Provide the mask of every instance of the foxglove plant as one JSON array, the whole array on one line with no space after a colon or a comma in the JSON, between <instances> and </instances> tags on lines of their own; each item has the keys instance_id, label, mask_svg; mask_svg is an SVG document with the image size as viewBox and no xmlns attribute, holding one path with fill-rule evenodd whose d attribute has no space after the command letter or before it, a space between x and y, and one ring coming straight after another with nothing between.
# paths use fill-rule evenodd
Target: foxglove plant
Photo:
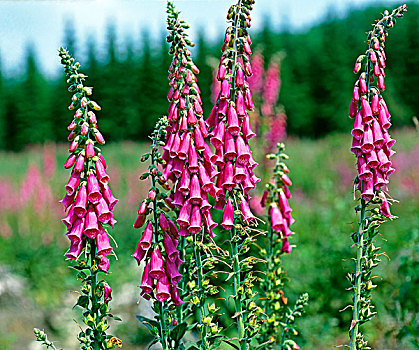
<instances>
[{"instance_id":1,"label":"foxglove plant","mask_svg":"<svg viewBox=\"0 0 419 350\"><path fill-rule=\"evenodd\" d=\"M395 153L391 148L395 142L388 133L391 117L382 93L385 89L385 70L386 65L385 42L389 30L404 13L407 9L405 4L390 12L385 11L382 18L375 23L372 30L368 34L368 48L365 54L358 57L354 67L354 72L359 75L353 90L353 96L350 106L349 116L354 119L354 127L352 131L353 140L351 151L357 156L358 175L354 182L360 192L360 203L355 209L360 215L357 232L352 235L357 250L356 267L355 272L348 274L348 278L352 286L353 296L353 318L349 329L350 337L350 349L370 349L363 335L360 331L359 326L368 321L376 314L371 298L371 291L376 287L373 283L372 269L379 263L379 248L375 246L375 237L378 233L380 224L393 217L390 212L389 201L383 189L387 189L389 177L394 171L389 158ZM380 204L379 210L375 204Z\"/></svg>"},{"instance_id":2,"label":"foxglove plant","mask_svg":"<svg viewBox=\"0 0 419 350\"><path fill-rule=\"evenodd\" d=\"M251 41L248 31L251 19L249 15L255 0L240 0L228 10L227 20L230 24L226 31L218 73L221 89L216 103L207 121L212 131L211 144L215 147L216 161L219 171L216 180L218 198L215 208L223 210L222 227L230 233L231 255L228 259L227 264L232 264L233 292L231 296L235 304L235 312L233 316L238 330L238 346L241 350L248 349L252 338L258 331L261 309L255 302L256 293L253 289L256 278L252 269L259 259L246 254L255 240L252 230L252 226L256 225L256 219L249 207L249 192L260 180L253 171L257 164L253 159L248 142L255 135L251 129L249 116L247 110L254 110L252 95L246 78L252 74L250 62L251 48Z\"/></svg>"},{"instance_id":3,"label":"foxglove plant","mask_svg":"<svg viewBox=\"0 0 419 350\"><path fill-rule=\"evenodd\" d=\"M298 300L293 309L287 308L288 302L283 290L285 283L286 274L281 262L282 256L291 252L293 246L289 243L289 238L293 233L289 228L295 221L292 217L288 199L292 197L288 187L292 184L288 176L289 170L284 161L289 157L284 153L285 144L277 144L277 154L267 154L267 159L275 160L275 164L272 181L266 184L266 189L262 197L261 206L268 208L268 250L263 249L260 254L266 259L266 277L260 280L260 287L265 294L262 300L262 306L265 319L261 325L258 336L258 340L261 348L268 349L276 348L290 350L299 348L295 341L289 338L297 332L291 325L297 317L301 315L308 300L308 294L304 293Z\"/></svg>"},{"instance_id":4,"label":"foxglove plant","mask_svg":"<svg viewBox=\"0 0 419 350\"><path fill-rule=\"evenodd\" d=\"M216 157L205 140L209 135L208 126L203 117L202 102L196 76L199 72L191 57L191 53L187 47L194 45L188 38L185 31L189 26L181 19L172 2L168 1L168 26L169 34L166 40L171 43L170 53L173 57L169 72L170 90L168 96L170 102L169 113L169 126L163 156L165 162L163 176L174 184L173 190L169 199L177 214L177 223L180 228L180 238L183 257L188 260L185 266L187 278L183 278L183 291L189 302L185 308L180 308L180 322L185 317L193 316L196 307L198 312L197 326L201 339L198 345L203 349L210 349L218 347L219 343L218 339L220 330L214 318L217 308L213 305L206 305L209 296L217 293L217 288L210 283L208 276L213 268L215 260L216 246L212 239L214 235L213 230L217 225L212 218L210 211L212 207L209 202L209 196L216 197L220 189L216 188L213 182L216 175L215 164Z\"/></svg>"},{"instance_id":5,"label":"foxglove plant","mask_svg":"<svg viewBox=\"0 0 419 350\"><path fill-rule=\"evenodd\" d=\"M78 271L77 278L82 281L81 292L76 304L83 309L83 320L87 327L79 333L78 338L82 349L106 349L122 346L122 342L114 336L105 334L109 327L108 318L120 319L110 313L109 303L112 299L112 289L106 281L99 278L99 273L108 274L110 263L107 256L113 253L108 231L116 222L113 217L113 209L118 200L113 195L109 187L109 177L106 171L107 165L99 147L106 142L97 127L97 121L94 111L100 111L100 106L88 97L92 94L92 88L83 85L87 76L79 72L80 64L71 56L67 50L60 48L59 53L67 77L68 89L73 95L69 110L75 111L74 118L68 127L70 131L68 139L71 143L69 150L70 154L63 166L67 169L72 168L72 173L68 182L65 187L67 193L61 201L68 213L62 221L67 227L67 236L70 241L70 247L65 256L70 260L75 260L78 264L71 266ZM37 340L47 341L41 332L36 332Z\"/></svg>"}]
</instances>

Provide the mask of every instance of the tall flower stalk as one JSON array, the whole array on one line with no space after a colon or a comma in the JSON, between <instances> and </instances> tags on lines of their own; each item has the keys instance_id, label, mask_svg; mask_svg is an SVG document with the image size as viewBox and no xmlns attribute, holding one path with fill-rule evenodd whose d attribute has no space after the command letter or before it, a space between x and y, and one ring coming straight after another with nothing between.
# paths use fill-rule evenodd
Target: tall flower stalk
<instances>
[{"instance_id":1,"label":"tall flower stalk","mask_svg":"<svg viewBox=\"0 0 419 350\"><path fill-rule=\"evenodd\" d=\"M261 306L265 315L265 319L260 328L258 339L261 348L268 349L299 349L298 345L290 337L297 333L292 324L297 316L301 316L308 301L308 294L304 293L298 300L293 309L288 307L288 300L284 292L286 273L281 263L282 256L291 252L293 246L289 243L289 238L293 233L289 228L295 221L292 217L288 199L292 197L288 187L292 184L288 176L289 170L285 163L288 157L284 152L286 146L280 142L277 146L277 154L267 154L266 159L275 160L272 181L266 184L266 188L261 201L261 206L268 208L268 226L267 249L261 249L261 255L266 259L266 276L260 282L260 286L265 294Z\"/></svg>"},{"instance_id":2,"label":"tall flower stalk","mask_svg":"<svg viewBox=\"0 0 419 350\"><path fill-rule=\"evenodd\" d=\"M194 45L188 38L185 30L190 27L180 17L172 2L168 1L167 9L169 34L166 40L171 43L170 53L173 57L169 72L169 80L170 88L168 96L170 103L168 119L169 123L167 136L163 156L165 162L163 174L164 178L170 180L174 185L169 199L177 215L176 221L180 228L180 240L184 256L188 261L184 264L187 276L182 281L183 291L187 305L179 308L180 320L193 317L196 310L198 314L196 326L201 338L198 344L202 349L210 349L217 348L220 329L216 321L217 306L208 304L209 297L217 293L217 288L210 283L209 276L212 272L216 258L217 247L212 239L214 235L213 230L217 225L213 220L210 211L212 206L209 202L209 197L217 198L219 189L215 187L213 182L217 173L215 166L216 155L212 152L206 140L209 134L208 125L203 117L202 102L196 76L199 72L192 59L188 46Z\"/></svg>"},{"instance_id":3,"label":"tall flower stalk","mask_svg":"<svg viewBox=\"0 0 419 350\"><path fill-rule=\"evenodd\" d=\"M219 172L216 183L219 189L217 202L215 207L223 211L222 227L230 233L230 255L226 263L231 266L232 272L229 276L233 281L233 292L231 296L234 301L235 311L233 318L237 326L237 336L238 347L242 350L248 349L252 338L258 332L260 309L255 302L256 293L253 288L256 278L251 268L260 260L247 254L251 245L256 241L251 227L256 225L256 219L249 207L249 192L260 180L253 171L257 164L253 159L248 142L255 135L251 129L248 112L254 108L251 92L246 78L252 74L250 62L251 50L251 41L248 31L251 19L250 14L254 0L239 0L236 4L231 6L227 15L227 20L230 24L227 28L217 77L221 86L217 101L207 121L212 131L211 143L216 149L216 162Z\"/></svg>"},{"instance_id":4,"label":"tall flower stalk","mask_svg":"<svg viewBox=\"0 0 419 350\"><path fill-rule=\"evenodd\" d=\"M353 140L351 150L357 157L358 174L355 183L360 193L360 204L354 208L360 214L357 231L352 235L357 251L356 268L353 273L348 274L348 278L352 285L353 297L353 316L349 331L350 335L350 349L370 349L358 326L368 321L376 314L371 298L371 291L376 287L373 283L372 269L379 263L379 248L375 246L375 237L379 232L379 225L392 217L386 193L390 175L394 172L390 159L394 152L391 148L395 142L388 133L391 117L382 93L385 89L385 70L386 64L385 43L388 32L407 9L405 4L390 12L385 11L382 18L375 23L372 29L368 34L368 50L357 59L353 71L359 75L353 90L353 97L350 107L349 116L354 119L354 127L352 131Z\"/></svg>"},{"instance_id":5,"label":"tall flower stalk","mask_svg":"<svg viewBox=\"0 0 419 350\"><path fill-rule=\"evenodd\" d=\"M83 85L87 77L79 71L80 65L65 49L61 48L59 54L67 77L68 89L73 95L69 110L75 111L74 118L68 127L70 132L68 139L71 143L69 149L70 154L63 166L67 169L73 168L70 178L65 188L67 193L61 201L68 213L62 221L67 227L67 236L70 241L70 247L65 255L69 260L73 260L78 263L72 266L78 273L77 278L82 281L81 292L76 304L83 309L83 321L88 328L80 331L78 338L82 349L106 349L122 346L122 342L117 338L106 333L109 327L108 318L120 319L110 313L109 303L112 299L111 294L112 290L108 283L101 277L101 273L107 274L110 267L108 256L113 252L108 232L115 224L112 211L118 200L113 195L109 187L109 177L106 171L107 165L101 153L100 146L106 142L98 129L96 116L94 112L100 110L99 105L89 97L92 93L92 88ZM37 339L42 334L37 332Z\"/></svg>"},{"instance_id":6,"label":"tall flower stalk","mask_svg":"<svg viewBox=\"0 0 419 350\"><path fill-rule=\"evenodd\" d=\"M167 117L161 117L157 123L151 136L152 142L151 151L143 155L141 161L151 160L148 171L141 175L141 180L151 179L151 185L147 198L139 205L138 216L134 224L134 228L145 227L137 246L136 250L132 255L140 266L144 260L142 278L140 286L142 297L153 300L153 310L156 314L155 321L139 315L136 317L147 326L155 337L154 342L159 342L164 350L178 349L186 329L186 323L177 324L176 315L176 308L183 303L179 293L177 285L182 278L179 268L183 262L180 257L178 248L179 242L179 232L175 224L168 215L172 206L167 202L169 186L159 166L165 163L159 150L164 144L168 122Z\"/></svg>"}]
</instances>

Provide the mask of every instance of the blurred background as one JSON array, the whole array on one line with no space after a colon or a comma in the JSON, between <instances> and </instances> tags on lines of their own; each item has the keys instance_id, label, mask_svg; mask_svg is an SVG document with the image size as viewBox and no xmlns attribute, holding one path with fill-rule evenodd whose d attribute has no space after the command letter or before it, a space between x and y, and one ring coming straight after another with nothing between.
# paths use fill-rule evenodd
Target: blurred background
<instances>
[{"instance_id":1,"label":"blurred background","mask_svg":"<svg viewBox=\"0 0 419 350\"><path fill-rule=\"evenodd\" d=\"M125 321L120 324L112 324L113 332L123 339L126 349L145 349L150 338L134 318L136 313L147 313L148 304L137 303L140 272L131 256L140 233L132 228L137 206L147 193L147 184L137 181L143 165L136 161L148 149L147 138L158 117L167 112L167 72L170 62L165 36L165 2L117 0L63 1L0 1L0 349L39 349L32 334L32 327L45 328L58 347L75 348L77 310L70 311L76 300L78 285L63 256L67 248L64 225L60 221L64 211L57 201L64 195L64 185L69 175L62 167L67 155L67 126L73 118L68 109L70 98L56 52L59 46L65 46L76 56L94 89L93 97L103 108L98 114L99 126L108 142L103 150L109 164L112 189L120 200L114 215L119 222L113 233L118 242L118 261L112 264L110 279L114 292L113 312ZM295 218L293 242L297 247L283 260L289 275L288 292L290 301L306 290L311 298L305 317L299 321L299 344L306 349L326 349L346 342L350 311L338 312L350 302L345 275L352 266L351 233L354 229L352 181L355 175L355 161L350 151L352 121L347 116L355 76L352 71L354 61L366 48L365 33L384 10L399 5L397 1L263 0L255 4L251 34L260 69L268 70L272 62L278 62L279 101L275 109L284 129L276 135L287 144L294 196L291 203ZM366 326L373 349L418 349L418 326L419 160L418 136L414 121L419 109L419 2L408 2L408 12L391 31L387 45L386 100L392 115L392 136L397 140L390 194L399 201L392 209L399 219L383 226L381 245L389 258L382 256L374 298L379 316ZM211 110L213 71L219 58L225 23L225 15L231 0L180 0L175 3L191 27L191 38L197 45L192 51L200 71L199 80L206 116ZM260 163L259 176L269 178L269 163L263 162L266 125L253 145ZM255 123L262 123L254 114Z\"/></svg>"}]
</instances>

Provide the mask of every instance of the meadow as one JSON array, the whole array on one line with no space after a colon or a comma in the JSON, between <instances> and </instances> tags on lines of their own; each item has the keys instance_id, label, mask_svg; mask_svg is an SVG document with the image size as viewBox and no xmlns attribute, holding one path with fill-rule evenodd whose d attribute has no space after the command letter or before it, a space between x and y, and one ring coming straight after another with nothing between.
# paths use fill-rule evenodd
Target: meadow
<instances>
[{"instance_id":1,"label":"meadow","mask_svg":"<svg viewBox=\"0 0 419 350\"><path fill-rule=\"evenodd\" d=\"M73 335L77 330L77 310L69 311L77 298L78 283L74 280L75 272L68 268L63 256L68 246L64 225L60 221L64 212L59 201L63 196L68 173L62 166L67 156L66 145L49 143L44 145L28 146L20 153L0 151L0 242L2 249L0 260L0 343L3 349L39 349L34 340L32 330L34 326L47 330L58 346L69 349L76 348ZM353 180L356 173L354 156L349 152L351 138L348 134L336 133L317 140L290 137L285 140L293 183L291 204L295 218L293 242L297 247L282 260L289 276L286 293L292 301L303 291L309 292L310 300L305 316L298 321L300 345L307 349L324 349L345 343L347 336L347 326L351 318L350 311L339 312L350 302L350 295L344 291L349 284L344 277L351 267L350 257L354 255L350 234L356 229L353 194ZM419 153L418 132L412 128L397 129L391 134L397 141L393 167L397 170L392 176L390 191L392 197L400 201L391 207L393 214L399 217L392 223L383 225L381 235L377 244L383 248L382 262L378 268L374 298L379 316L367 325L370 343L374 349L416 349L414 345L418 310L418 273L417 248L419 240ZM145 167L138 161L148 147L148 143L125 142L104 145L104 153L110 165L111 186L119 201L114 213L119 225L111 232L120 246L116 250L118 261L111 260L112 268L109 280L114 290L113 313L120 316L124 322L112 322L113 333L123 340L125 349L146 349L150 339L145 328L136 320L135 314L150 315L149 305L143 299L137 304L139 297L140 272L131 256L141 233L132 227L139 204L147 194L149 184L138 180ZM255 159L260 162L259 175L267 179L271 163L263 160L263 154L256 154ZM260 182L252 202L254 210L258 212L257 198L264 189ZM252 145L255 150L263 150L262 139Z\"/></svg>"}]
</instances>

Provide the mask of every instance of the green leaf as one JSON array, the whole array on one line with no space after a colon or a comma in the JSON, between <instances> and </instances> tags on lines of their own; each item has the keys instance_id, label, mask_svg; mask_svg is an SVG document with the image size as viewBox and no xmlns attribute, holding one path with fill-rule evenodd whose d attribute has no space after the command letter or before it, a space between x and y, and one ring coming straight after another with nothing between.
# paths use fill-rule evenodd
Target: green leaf
<instances>
[{"instance_id":1,"label":"green leaf","mask_svg":"<svg viewBox=\"0 0 419 350\"><path fill-rule=\"evenodd\" d=\"M238 346L230 341L228 340L223 339L223 343L224 342L231 346L237 350L240 350Z\"/></svg>"},{"instance_id":2,"label":"green leaf","mask_svg":"<svg viewBox=\"0 0 419 350\"><path fill-rule=\"evenodd\" d=\"M89 297L87 295L83 295L79 297L75 306L77 306L77 305L82 307L86 309L88 307L89 301Z\"/></svg>"},{"instance_id":3,"label":"green leaf","mask_svg":"<svg viewBox=\"0 0 419 350\"><path fill-rule=\"evenodd\" d=\"M182 338L186 332L187 328L187 326L186 322L185 322L178 324L171 332L171 337L175 342L179 342L180 338L181 340Z\"/></svg>"},{"instance_id":4,"label":"green leaf","mask_svg":"<svg viewBox=\"0 0 419 350\"><path fill-rule=\"evenodd\" d=\"M158 335L159 330L159 326L158 322L155 321L148 318L144 317L140 315L135 315L137 319L149 329L152 334L157 335Z\"/></svg>"}]
</instances>

